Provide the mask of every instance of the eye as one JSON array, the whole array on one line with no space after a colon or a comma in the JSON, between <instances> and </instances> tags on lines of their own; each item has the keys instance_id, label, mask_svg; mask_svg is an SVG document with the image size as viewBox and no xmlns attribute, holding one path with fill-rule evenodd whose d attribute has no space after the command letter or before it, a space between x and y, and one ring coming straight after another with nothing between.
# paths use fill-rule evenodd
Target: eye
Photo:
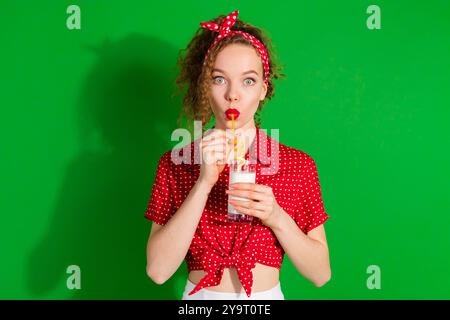
<instances>
[{"instance_id":1,"label":"eye","mask_svg":"<svg viewBox=\"0 0 450 320\"><path fill-rule=\"evenodd\" d=\"M251 78L248 78L244 80L245 84L248 85L252 85L256 82L255 79Z\"/></svg>"},{"instance_id":2,"label":"eye","mask_svg":"<svg viewBox=\"0 0 450 320\"><path fill-rule=\"evenodd\" d=\"M224 79L222 76L215 76L217 77L213 77L214 82L217 84L223 84L225 80ZM223 81L218 81L218 80L222 80Z\"/></svg>"}]
</instances>

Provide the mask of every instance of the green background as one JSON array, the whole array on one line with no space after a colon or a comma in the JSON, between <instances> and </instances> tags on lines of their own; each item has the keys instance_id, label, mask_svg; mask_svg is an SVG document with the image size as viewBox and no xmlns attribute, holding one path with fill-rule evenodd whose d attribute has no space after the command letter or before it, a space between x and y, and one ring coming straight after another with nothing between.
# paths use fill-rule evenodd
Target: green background
<instances>
[{"instance_id":1,"label":"green background","mask_svg":"<svg viewBox=\"0 0 450 320\"><path fill-rule=\"evenodd\" d=\"M240 9L240 18L268 31L288 79L277 82L275 98L264 107L262 127L280 129L280 142L304 151L316 159L326 212L331 216L326 225L333 279L322 288L317 288L298 273L285 255L280 281L287 299L450 299L449 172L450 5L448 1L277 1L160 1L1 1L0 5L1 152L0 299L180 299L186 281L187 269L185 264L162 286L155 285L145 274L145 247L151 225L144 217L159 157L173 145L169 136L174 129L182 98L173 95L177 52L185 47L201 22ZM67 7L75 3L81 8L81 31L66 28ZM372 3L381 7L381 30L368 30L366 9ZM82 290L69 290L66 286L68 265L80 265ZM381 270L381 290L369 290L367 267L377 265Z\"/></svg>"}]
</instances>

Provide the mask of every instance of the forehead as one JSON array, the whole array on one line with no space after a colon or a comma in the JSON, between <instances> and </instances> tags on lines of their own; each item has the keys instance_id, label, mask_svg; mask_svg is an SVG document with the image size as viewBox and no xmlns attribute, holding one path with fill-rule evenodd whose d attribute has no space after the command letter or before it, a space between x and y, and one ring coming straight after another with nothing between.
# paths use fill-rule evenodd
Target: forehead
<instances>
[{"instance_id":1,"label":"forehead","mask_svg":"<svg viewBox=\"0 0 450 320\"><path fill-rule=\"evenodd\" d=\"M260 58L255 49L251 46L240 44L230 44L221 50L218 54L214 63L214 67L232 73L240 73L251 69L255 70L261 74L262 68L262 63Z\"/></svg>"}]
</instances>

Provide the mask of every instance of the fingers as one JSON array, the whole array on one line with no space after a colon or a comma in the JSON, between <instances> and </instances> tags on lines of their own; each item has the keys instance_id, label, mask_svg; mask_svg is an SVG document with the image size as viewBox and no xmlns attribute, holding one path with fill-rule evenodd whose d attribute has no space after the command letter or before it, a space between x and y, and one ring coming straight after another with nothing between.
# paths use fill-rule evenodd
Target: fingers
<instances>
[{"instance_id":1,"label":"fingers","mask_svg":"<svg viewBox=\"0 0 450 320\"><path fill-rule=\"evenodd\" d=\"M231 184L232 189L236 189L243 190L253 191L261 193L268 195L272 195L273 193L272 188L268 186L259 184L251 183L244 183L240 182L242 183L237 183Z\"/></svg>"},{"instance_id":2,"label":"fingers","mask_svg":"<svg viewBox=\"0 0 450 320\"><path fill-rule=\"evenodd\" d=\"M208 149L203 151L203 161L207 164L222 164L224 163L225 155L225 151L220 151Z\"/></svg>"},{"instance_id":3,"label":"fingers","mask_svg":"<svg viewBox=\"0 0 450 320\"><path fill-rule=\"evenodd\" d=\"M212 147L216 149L217 150L227 150L227 148L232 148L232 142L225 143L227 142L224 141L217 141L212 142L207 142L201 143L201 147Z\"/></svg>"},{"instance_id":4,"label":"fingers","mask_svg":"<svg viewBox=\"0 0 450 320\"><path fill-rule=\"evenodd\" d=\"M226 193L230 195L237 196L249 199L258 201L262 201L266 199L267 195L263 193L255 191L243 190L239 190L234 189L230 190L226 190Z\"/></svg>"},{"instance_id":5,"label":"fingers","mask_svg":"<svg viewBox=\"0 0 450 320\"><path fill-rule=\"evenodd\" d=\"M232 131L227 130L215 129L209 129L202 139L203 142L220 141L224 141L222 140L234 142L233 141L233 140L235 136Z\"/></svg>"},{"instance_id":6,"label":"fingers","mask_svg":"<svg viewBox=\"0 0 450 320\"><path fill-rule=\"evenodd\" d=\"M232 157L231 151L232 147L228 147L224 148L223 145L219 145L215 144L217 145L211 145L203 146L202 149L202 155L204 159L205 159L207 164L211 164L215 163L220 164L230 163L231 155Z\"/></svg>"},{"instance_id":7,"label":"fingers","mask_svg":"<svg viewBox=\"0 0 450 320\"><path fill-rule=\"evenodd\" d=\"M250 209L254 210L258 210L264 212L266 209L266 205L262 203L258 202L250 201L245 201L233 199L230 199L229 201L233 206L237 207Z\"/></svg>"},{"instance_id":8,"label":"fingers","mask_svg":"<svg viewBox=\"0 0 450 320\"><path fill-rule=\"evenodd\" d=\"M202 139L200 143L203 155L206 163L209 164L217 163L218 164L224 164L228 162L229 156L233 148L233 140L227 136L224 130L216 130L210 132Z\"/></svg>"},{"instance_id":9,"label":"fingers","mask_svg":"<svg viewBox=\"0 0 450 320\"><path fill-rule=\"evenodd\" d=\"M213 144L211 145L207 145L202 147L202 153L209 152L215 152L223 158L224 162L228 162L227 161L230 157L232 149L232 147L231 145L227 146L225 146L222 144Z\"/></svg>"},{"instance_id":10,"label":"fingers","mask_svg":"<svg viewBox=\"0 0 450 320\"><path fill-rule=\"evenodd\" d=\"M215 155L211 154L207 156L209 162L216 160L221 163L219 164L231 163L233 158L233 151L235 148L234 144L236 138L241 134L239 133L233 134L232 130L228 129L224 130L220 129L209 129L206 133L200 142L200 146L202 153L211 152L212 150L217 151ZM238 144L236 147L239 147L239 138L236 141Z\"/></svg>"},{"instance_id":11,"label":"fingers","mask_svg":"<svg viewBox=\"0 0 450 320\"><path fill-rule=\"evenodd\" d=\"M212 146L221 147L225 150L227 149L225 148L231 147L233 143L232 139L226 139L226 137L222 135L220 135L220 136L207 139L209 138L207 137L202 139L200 143L202 147L207 146Z\"/></svg>"}]
</instances>

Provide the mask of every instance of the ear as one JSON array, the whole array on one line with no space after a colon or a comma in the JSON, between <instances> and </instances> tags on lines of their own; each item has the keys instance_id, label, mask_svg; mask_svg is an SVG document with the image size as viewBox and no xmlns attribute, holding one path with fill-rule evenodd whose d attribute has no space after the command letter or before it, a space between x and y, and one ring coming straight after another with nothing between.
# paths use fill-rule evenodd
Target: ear
<instances>
[{"instance_id":1,"label":"ear","mask_svg":"<svg viewBox=\"0 0 450 320\"><path fill-rule=\"evenodd\" d=\"M263 81L262 88L262 89L260 97L260 101L264 100L267 93L268 85L264 82Z\"/></svg>"}]
</instances>

